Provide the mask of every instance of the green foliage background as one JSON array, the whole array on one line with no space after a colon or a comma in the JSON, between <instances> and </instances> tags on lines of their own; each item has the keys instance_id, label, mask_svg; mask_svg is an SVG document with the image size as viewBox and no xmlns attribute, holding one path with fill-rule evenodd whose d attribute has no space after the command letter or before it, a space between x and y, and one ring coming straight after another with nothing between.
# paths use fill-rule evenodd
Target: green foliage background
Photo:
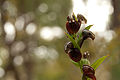
<instances>
[{"instance_id":1,"label":"green foliage background","mask_svg":"<svg viewBox=\"0 0 120 80\"><path fill-rule=\"evenodd\" d=\"M51 41L47 41L39 37L38 32L39 34L39 29L43 28L44 26L48 26L51 28L54 26L58 26L64 30L65 32L65 28L66 18L71 12L72 14L72 1L70 0L0 0L0 11L1 15L0 20L0 59L2 59L2 65L0 65L0 69L1 67L5 72L4 76L0 78L0 80L80 80L81 78L81 74L79 68L75 67L71 62L69 59L69 57L65 54L64 49L64 44L68 41L65 35L61 38L55 38ZM120 72L120 44L119 40L120 40L119 35L120 37L119 29L115 30L116 34L116 35L111 42L107 43L103 37L102 39L98 37L97 38L94 43L92 40L86 40L82 48L82 54L85 50L90 52L90 57L89 59L92 63L97 59L103 56L108 54L110 55L108 59L98 68L96 72L97 80L119 80L120 78L119 76ZM16 35L15 39L11 42L10 43L5 41L5 37L6 35L4 29L4 24L8 21L14 24L15 26L15 22L18 17L29 15L30 14L31 14L35 17L32 19L28 19L29 21L25 23L24 28L22 31L16 31ZM52 48L56 50L58 53L58 57L55 59L45 58L47 59L41 59L35 56L33 52L33 48L38 47L40 46L44 46L50 49ZM12 46L18 41L22 41L26 46L25 50L17 54L14 54L11 50ZM37 26L36 32L32 35L30 35L26 34L25 29L27 25L32 22L36 24ZM22 56L23 58L23 62L22 64L18 66L14 65L14 58L17 56ZM38 10L38 7L43 3L47 5L48 7L47 11L43 13ZM9 55L7 59L1 55L5 54L4 49L8 51ZM4 4L7 2L13 5L9 5L9 7L6 11ZM55 17L55 19L53 20L48 19L48 15L52 14L50 13L54 13L56 15L52 15L51 18ZM12 15L8 12L15 8L16 12L13 11L12 14L16 14L17 15ZM32 42L32 44L28 43Z\"/></svg>"}]
</instances>

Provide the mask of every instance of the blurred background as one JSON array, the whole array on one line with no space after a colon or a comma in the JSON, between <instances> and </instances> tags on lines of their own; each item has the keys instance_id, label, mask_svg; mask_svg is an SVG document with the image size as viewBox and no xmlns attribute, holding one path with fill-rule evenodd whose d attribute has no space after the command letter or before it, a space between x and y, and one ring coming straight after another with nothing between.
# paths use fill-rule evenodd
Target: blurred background
<instances>
[{"instance_id":1,"label":"blurred background","mask_svg":"<svg viewBox=\"0 0 120 80\"><path fill-rule=\"evenodd\" d=\"M79 68L74 66L71 62L68 56L65 54L64 49L64 45L68 40L64 34L65 31L66 17L74 12L75 14L79 13L83 15L87 18L88 22L86 25L82 25L81 27L83 28L88 25L94 24L94 25L90 30L94 32L96 36L96 38L94 42L93 41L89 39L84 42L82 49L82 53L86 51L89 51L90 55L89 59L92 63L97 59L105 55L111 55L104 62L96 71L96 74L97 80L120 80L120 75L119 77L120 71L120 35L120 0L0 0L0 80L80 80L81 78L81 74Z\"/></svg>"}]
</instances>

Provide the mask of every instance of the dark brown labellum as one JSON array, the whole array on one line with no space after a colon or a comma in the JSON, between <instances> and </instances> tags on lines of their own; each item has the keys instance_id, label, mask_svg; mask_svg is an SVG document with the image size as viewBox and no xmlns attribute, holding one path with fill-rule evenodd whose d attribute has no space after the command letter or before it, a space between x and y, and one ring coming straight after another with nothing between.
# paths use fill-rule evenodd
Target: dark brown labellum
<instances>
[{"instance_id":1,"label":"dark brown labellum","mask_svg":"<svg viewBox=\"0 0 120 80\"><path fill-rule=\"evenodd\" d=\"M84 75L92 79L92 80L96 80L95 74L95 70L90 66L88 65L83 65L82 71L83 69L83 75Z\"/></svg>"},{"instance_id":2,"label":"dark brown labellum","mask_svg":"<svg viewBox=\"0 0 120 80\"><path fill-rule=\"evenodd\" d=\"M88 38L91 38L93 41L95 39L95 35L90 31L85 29L82 31L82 35L84 40Z\"/></svg>"},{"instance_id":3,"label":"dark brown labellum","mask_svg":"<svg viewBox=\"0 0 120 80\"><path fill-rule=\"evenodd\" d=\"M93 41L95 39L95 35L90 31L85 29L82 31L82 37L80 41L78 43L80 47L81 48L84 41L85 40L88 38L91 38Z\"/></svg>"},{"instance_id":4,"label":"dark brown labellum","mask_svg":"<svg viewBox=\"0 0 120 80\"><path fill-rule=\"evenodd\" d=\"M92 80L96 80L96 79L95 75L94 75L90 73L89 73L84 76L86 76L92 79Z\"/></svg>"},{"instance_id":5,"label":"dark brown labellum","mask_svg":"<svg viewBox=\"0 0 120 80\"><path fill-rule=\"evenodd\" d=\"M72 48L74 48L74 46L72 42L68 42L64 45L64 49L67 54L68 54L68 51Z\"/></svg>"},{"instance_id":6,"label":"dark brown labellum","mask_svg":"<svg viewBox=\"0 0 120 80\"><path fill-rule=\"evenodd\" d=\"M66 22L66 27L67 31L71 34L77 33L80 27L80 24L78 22L74 21L71 22L69 21Z\"/></svg>"},{"instance_id":7,"label":"dark brown labellum","mask_svg":"<svg viewBox=\"0 0 120 80\"><path fill-rule=\"evenodd\" d=\"M68 21L66 23L66 27L67 31L71 34L77 33L78 32L81 25L81 22L75 21L75 19L73 19L68 16L67 19Z\"/></svg>"},{"instance_id":8,"label":"dark brown labellum","mask_svg":"<svg viewBox=\"0 0 120 80\"><path fill-rule=\"evenodd\" d=\"M81 60L82 55L79 49L75 48L73 48L69 50L68 53L69 57L74 61L77 62Z\"/></svg>"}]
</instances>

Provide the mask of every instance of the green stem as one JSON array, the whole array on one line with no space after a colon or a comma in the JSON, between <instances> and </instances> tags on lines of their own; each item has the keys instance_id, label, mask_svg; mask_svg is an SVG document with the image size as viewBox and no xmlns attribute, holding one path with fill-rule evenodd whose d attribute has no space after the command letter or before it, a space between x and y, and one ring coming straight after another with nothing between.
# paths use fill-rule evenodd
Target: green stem
<instances>
[{"instance_id":1,"label":"green stem","mask_svg":"<svg viewBox=\"0 0 120 80\"><path fill-rule=\"evenodd\" d=\"M82 72L82 68L79 60L78 64L79 62L79 67L82 74L84 74ZM86 80L84 76L82 76L82 80Z\"/></svg>"},{"instance_id":2,"label":"green stem","mask_svg":"<svg viewBox=\"0 0 120 80\"><path fill-rule=\"evenodd\" d=\"M83 80L87 80L87 79L83 74L82 79Z\"/></svg>"},{"instance_id":3,"label":"green stem","mask_svg":"<svg viewBox=\"0 0 120 80\"><path fill-rule=\"evenodd\" d=\"M79 62L79 65L80 71L81 69L80 65L81 67L80 62L79 60L78 64Z\"/></svg>"}]
</instances>

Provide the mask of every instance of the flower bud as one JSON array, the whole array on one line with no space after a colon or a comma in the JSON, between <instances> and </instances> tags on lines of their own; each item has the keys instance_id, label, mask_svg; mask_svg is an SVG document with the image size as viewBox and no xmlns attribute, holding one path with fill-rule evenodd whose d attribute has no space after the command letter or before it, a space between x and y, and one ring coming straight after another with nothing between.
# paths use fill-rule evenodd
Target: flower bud
<instances>
[{"instance_id":1,"label":"flower bud","mask_svg":"<svg viewBox=\"0 0 120 80\"><path fill-rule=\"evenodd\" d=\"M83 65L82 71L83 69L83 75L88 77L92 79L92 80L96 80L95 73L95 71L91 66L87 65Z\"/></svg>"},{"instance_id":2,"label":"flower bud","mask_svg":"<svg viewBox=\"0 0 120 80\"><path fill-rule=\"evenodd\" d=\"M64 49L67 54L68 54L68 51L72 48L74 48L74 46L72 42L68 42L64 45Z\"/></svg>"},{"instance_id":3,"label":"flower bud","mask_svg":"<svg viewBox=\"0 0 120 80\"><path fill-rule=\"evenodd\" d=\"M69 57L74 61L77 62L81 60L82 56L82 55L79 49L75 48L73 48L69 50L68 53Z\"/></svg>"}]
</instances>

